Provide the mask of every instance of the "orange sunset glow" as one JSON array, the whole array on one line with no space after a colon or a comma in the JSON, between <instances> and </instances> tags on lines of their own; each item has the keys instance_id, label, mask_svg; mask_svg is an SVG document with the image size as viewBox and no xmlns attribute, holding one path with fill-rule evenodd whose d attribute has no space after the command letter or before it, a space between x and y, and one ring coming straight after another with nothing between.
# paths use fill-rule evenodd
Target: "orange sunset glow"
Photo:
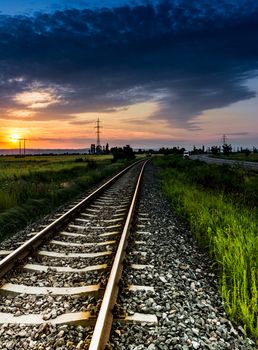
<instances>
[{"instance_id":1,"label":"orange sunset glow","mask_svg":"<svg viewBox=\"0 0 258 350\"><path fill-rule=\"evenodd\" d=\"M16 134L11 134L10 136L11 142L17 142L17 141L20 137Z\"/></svg>"},{"instance_id":2,"label":"orange sunset glow","mask_svg":"<svg viewBox=\"0 0 258 350\"><path fill-rule=\"evenodd\" d=\"M71 23L67 10L60 5L59 13L35 2L30 6L40 11L35 13L24 6L26 2L19 2L19 11L6 2L6 14L2 13L0 33L4 38L0 91L0 149L16 149L19 139L26 139L28 147L32 149L88 149L91 143L96 143L96 119L101 118L101 143L113 146L129 144L134 148L184 147L220 144L222 134L226 134L232 145L252 148L258 141L258 130L257 115L258 93L257 62L254 48L256 44L244 39L253 37L246 26L236 44L233 32L227 31L222 35L217 26L227 26L226 13L212 1L212 16L204 7L199 18L199 7L192 13L190 8L185 10L188 25L175 15L177 6L173 1L167 3L170 10L158 6L158 1L150 1L149 5L141 5L138 9L137 0L132 7L137 15L134 20L127 22L131 16L130 7L119 9L123 0L114 3L108 0L103 16L100 3L92 0L96 4L88 9L93 16L85 17L86 5L77 6ZM232 11L238 13L240 7L231 4ZM151 32L147 23L154 23ZM206 17L210 23L208 35ZM236 53L236 45L242 49ZM168 13L172 16L164 21ZM238 28L239 22L233 24Z\"/></svg>"}]
</instances>

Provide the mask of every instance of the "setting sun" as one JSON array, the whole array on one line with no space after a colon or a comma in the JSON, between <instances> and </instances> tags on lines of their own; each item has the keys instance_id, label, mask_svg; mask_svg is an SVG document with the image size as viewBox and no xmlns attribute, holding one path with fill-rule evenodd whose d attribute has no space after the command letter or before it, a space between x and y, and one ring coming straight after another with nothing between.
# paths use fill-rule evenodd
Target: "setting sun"
<instances>
[{"instance_id":1,"label":"setting sun","mask_svg":"<svg viewBox=\"0 0 258 350\"><path fill-rule=\"evenodd\" d=\"M16 134L11 134L10 139L11 137L11 142L17 142L17 141L19 138L20 137Z\"/></svg>"}]
</instances>

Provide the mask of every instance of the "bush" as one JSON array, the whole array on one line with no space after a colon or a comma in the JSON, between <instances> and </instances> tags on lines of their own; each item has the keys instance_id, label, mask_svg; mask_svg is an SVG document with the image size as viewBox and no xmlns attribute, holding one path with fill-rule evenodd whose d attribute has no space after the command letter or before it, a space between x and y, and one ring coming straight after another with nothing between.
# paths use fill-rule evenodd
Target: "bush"
<instances>
[{"instance_id":1,"label":"bush","mask_svg":"<svg viewBox=\"0 0 258 350\"><path fill-rule=\"evenodd\" d=\"M119 148L117 147L111 148L111 152L113 156L113 161L115 162L122 159L122 160L125 159L129 161L135 159L135 155L132 148L128 145L126 145L126 146L122 148L120 146Z\"/></svg>"}]
</instances>

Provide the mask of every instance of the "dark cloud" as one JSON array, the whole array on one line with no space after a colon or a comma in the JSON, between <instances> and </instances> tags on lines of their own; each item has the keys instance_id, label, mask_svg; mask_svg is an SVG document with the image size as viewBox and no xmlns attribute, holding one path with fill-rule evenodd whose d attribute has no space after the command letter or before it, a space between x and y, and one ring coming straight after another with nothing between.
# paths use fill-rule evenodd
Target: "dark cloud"
<instances>
[{"instance_id":1,"label":"dark cloud","mask_svg":"<svg viewBox=\"0 0 258 350\"><path fill-rule=\"evenodd\" d=\"M228 135L233 136L246 136L250 134L250 132L239 132L237 133L228 133Z\"/></svg>"},{"instance_id":2,"label":"dark cloud","mask_svg":"<svg viewBox=\"0 0 258 350\"><path fill-rule=\"evenodd\" d=\"M136 125L146 125L151 123L151 121L149 120L144 119L142 118L143 119L137 118L139 119L133 118L129 119L129 118L127 119L123 119L123 122L126 123Z\"/></svg>"},{"instance_id":3,"label":"dark cloud","mask_svg":"<svg viewBox=\"0 0 258 350\"><path fill-rule=\"evenodd\" d=\"M91 120L75 120L70 122L70 124L75 125L92 125L96 123L96 122L95 118L93 121L93 119Z\"/></svg>"},{"instance_id":4,"label":"dark cloud","mask_svg":"<svg viewBox=\"0 0 258 350\"><path fill-rule=\"evenodd\" d=\"M59 142L61 143L72 144L70 143L84 144L85 146L85 140L88 139L88 136L85 136L85 138L81 137L77 137L73 138L67 136L66 138L64 137L62 137L58 138ZM43 137L39 138L31 138L27 141L34 142L55 142L58 140L55 138L48 138Z\"/></svg>"},{"instance_id":5,"label":"dark cloud","mask_svg":"<svg viewBox=\"0 0 258 350\"><path fill-rule=\"evenodd\" d=\"M55 12L51 14L39 13L32 17L20 16L0 16L0 108L2 112L11 107L20 107L13 97L18 93L35 89L35 84L42 90L51 88L58 101L44 109L37 110L37 114L32 118L40 120L73 118L73 114L85 112L112 112L132 104L151 100L159 103L160 109L150 118L165 120L177 126L193 129L201 127L195 122L196 116L209 109L224 107L232 103L254 97L255 93L249 90L244 81L253 76L258 66L258 39L257 30L258 6L255 1L192 1L180 1L161 1L154 6L149 3L132 7L126 6L111 9L85 10L73 9Z\"/></svg>"}]
</instances>

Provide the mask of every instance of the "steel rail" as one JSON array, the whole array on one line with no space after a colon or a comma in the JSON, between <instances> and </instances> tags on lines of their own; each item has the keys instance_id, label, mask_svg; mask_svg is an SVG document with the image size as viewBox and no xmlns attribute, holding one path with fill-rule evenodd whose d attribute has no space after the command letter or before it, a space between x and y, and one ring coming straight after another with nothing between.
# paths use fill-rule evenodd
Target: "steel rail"
<instances>
[{"instance_id":1,"label":"steel rail","mask_svg":"<svg viewBox=\"0 0 258 350\"><path fill-rule=\"evenodd\" d=\"M12 269L15 264L25 258L32 251L39 247L42 242L52 234L65 225L69 221L74 217L87 205L114 183L124 174L133 167L140 163L144 160L140 160L135 162L121 171L106 182L68 211L39 232L34 236L16 249L6 257L0 261L0 278L10 270Z\"/></svg>"},{"instance_id":2,"label":"steel rail","mask_svg":"<svg viewBox=\"0 0 258 350\"><path fill-rule=\"evenodd\" d=\"M140 172L130 206L121 237L117 250L115 258L112 266L109 278L103 298L101 306L95 326L93 334L89 348L89 350L104 350L109 338L110 333L112 325L113 317L112 311L114 306L116 302L117 297L119 288L118 284L122 274L123 267L122 263L125 255L125 251L127 244L130 230L136 205L137 198L138 196L143 173L145 166L148 161L145 161Z\"/></svg>"}]
</instances>

